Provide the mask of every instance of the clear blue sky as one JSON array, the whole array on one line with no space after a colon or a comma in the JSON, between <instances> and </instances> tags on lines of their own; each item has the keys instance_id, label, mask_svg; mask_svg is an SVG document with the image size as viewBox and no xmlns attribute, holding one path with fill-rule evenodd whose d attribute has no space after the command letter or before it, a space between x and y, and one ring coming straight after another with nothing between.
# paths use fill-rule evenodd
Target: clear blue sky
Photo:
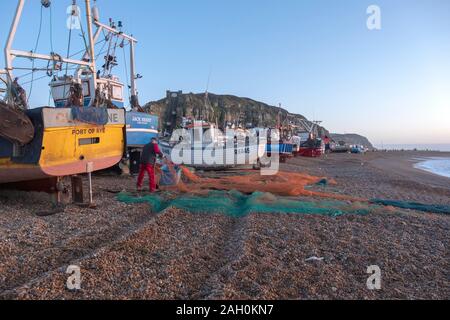
<instances>
[{"instance_id":1,"label":"clear blue sky","mask_svg":"<svg viewBox=\"0 0 450 320\"><path fill-rule=\"evenodd\" d=\"M281 103L292 112L303 114L311 119L323 120L326 127L335 132L348 133L356 132L367 136L375 143L450 143L450 1L446 0L276 0L126 0L98 0L102 19L106 22L109 17L124 21L125 29L141 40L136 50L138 71L145 76L139 83L141 103L162 98L167 89L189 92L205 92L208 75L212 69L210 92L248 97L271 104ZM15 45L18 49L32 50L36 39L40 12L38 0L28 0ZM55 50L65 56L69 31L65 28L66 9L71 0L53 0L53 17ZM369 31L366 26L366 8L372 4L380 5L382 16L382 31ZM15 5L15 0L2 1L0 42L4 44ZM35 85L31 101L33 106L46 105L48 100L47 78ZM44 22L39 52L49 53L48 11L44 11ZM83 47L79 38L72 52ZM119 74L124 79L122 67Z\"/></svg>"}]
</instances>

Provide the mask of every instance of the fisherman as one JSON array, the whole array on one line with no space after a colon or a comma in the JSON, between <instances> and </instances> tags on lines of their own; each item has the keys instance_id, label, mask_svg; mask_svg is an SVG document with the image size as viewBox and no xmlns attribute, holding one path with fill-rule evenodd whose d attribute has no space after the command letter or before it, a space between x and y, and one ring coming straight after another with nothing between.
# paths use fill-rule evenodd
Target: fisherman
<instances>
[{"instance_id":1,"label":"fisherman","mask_svg":"<svg viewBox=\"0 0 450 320\"><path fill-rule=\"evenodd\" d=\"M156 192L155 168L157 157L164 158L163 154L160 150L156 138L152 138L150 143L144 146L144 148L141 157L140 169L137 184L137 190L140 191L142 190L142 186L146 171L148 173L149 177L150 193Z\"/></svg>"}]
</instances>

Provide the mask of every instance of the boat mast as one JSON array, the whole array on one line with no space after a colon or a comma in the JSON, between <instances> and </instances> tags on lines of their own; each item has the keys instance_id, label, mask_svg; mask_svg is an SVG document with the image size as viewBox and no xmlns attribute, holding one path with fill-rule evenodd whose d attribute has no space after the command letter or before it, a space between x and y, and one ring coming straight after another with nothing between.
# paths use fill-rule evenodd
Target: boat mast
<instances>
[{"instance_id":1,"label":"boat mast","mask_svg":"<svg viewBox=\"0 0 450 320\"><path fill-rule=\"evenodd\" d=\"M130 46L130 91L131 89L130 97L130 101L132 109L140 109L138 98L137 86L136 85L136 80L138 76L135 70L135 46L137 42L137 39L122 32L110 26L104 24L99 21L99 16L98 9L95 4L93 12L94 10L93 20L91 17L90 21L98 28L93 38L94 45L103 30L114 35L120 38L129 42ZM86 53L84 57L86 57Z\"/></svg>"},{"instance_id":2,"label":"boat mast","mask_svg":"<svg viewBox=\"0 0 450 320\"><path fill-rule=\"evenodd\" d=\"M90 66L92 74L92 83L95 91L90 103L91 107L92 106L95 100L95 96L97 88L97 77L96 73L95 54L95 44L94 37L92 29L92 15L91 11L90 0L85 0L86 8L86 14L88 33L89 39L90 53L89 51L90 57Z\"/></svg>"},{"instance_id":3,"label":"boat mast","mask_svg":"<svg viewBox=\"0 0 450 320\"><path fill-rule=\"evenodd\" d=\"M138 99L136 85L135 61L135 44L134 40L129 40L130 46L130 75L131 79L130 83L131 87L131 95L130 99L132 109L139 108L139 104Z\"/></svg>"}]
</instances>

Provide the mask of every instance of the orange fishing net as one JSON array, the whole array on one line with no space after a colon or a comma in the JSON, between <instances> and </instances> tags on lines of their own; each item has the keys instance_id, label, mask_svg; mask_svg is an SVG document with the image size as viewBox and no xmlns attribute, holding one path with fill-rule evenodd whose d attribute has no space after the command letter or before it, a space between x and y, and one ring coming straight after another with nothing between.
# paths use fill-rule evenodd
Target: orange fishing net
<instances>
[{"instance_id":1,"label":"orange fishing net","mask_svg":"<svg viewBox=\"0 0 450 320\"><path fill-rule=\"evenodd\" d=\"M204 193L212 190L227 191L235 190L245 194L251 194L255 192L260 192L269 193L280 196L299 197L297 196L318 197L338 200L361 201L367 201L363 199L343 195L313 191L305 188L316 184L326 179L322 177L317 177L302 173L286 172L281 171L277 174L272 176L262 176L259 171L244 170L235 175L229 176L222 176L213 178L209 177L201 177L193 173L187 167L181 167L184 178L176 187L172 187L183 193ZM328 184L336 185L335 180L326 180Z\"/></svg>"}]
</instances>

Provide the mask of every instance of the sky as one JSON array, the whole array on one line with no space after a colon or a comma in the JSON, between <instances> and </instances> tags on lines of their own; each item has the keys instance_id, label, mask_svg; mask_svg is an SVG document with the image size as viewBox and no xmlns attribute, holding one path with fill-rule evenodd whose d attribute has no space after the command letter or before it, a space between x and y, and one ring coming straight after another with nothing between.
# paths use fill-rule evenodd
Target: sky
<instances>
[{"instance_id":1,"label":"sky","mask_svg":"<svg viewBox=\"0 0 450 320\"><path fill-rule=\"evenodd\" d=\"M450 1L445 0L159 0L98 0L101 18L105 23L110 18L123 21L125 31L139 39L136 51L137 72L144 76L138 83L141 103L164 98L166 90L182 90L186 92L209 92L247 97L273 105L280 104L290 112L305 115L311 120L320 120L331 132L346 133L358 133L366 136L375 144L450 144ZM49 9L43 9L43 21L38 52L50 53L50 20L53 28L53 46L56 53L66 56L69 33L66 10L72 0L52 0L52 20ZM33 50L39 30L40 0L28 0L14 45L16 49ZM0 43L5 43L17 1L2 1L0 36ZM36 107L49 104L48 77L34 83L30 104ZM377 5L381 10L381 30L369 30L366 23L368 18L367 9L370 5ZM71 53L83 49L83 44L79 32L75 32ZM30 60L16 60L16 66L31 66ZM116 72L126 82L123 62ZM23 84L30 80L30 76L19 79ZM0 54L0 67L4 61L3 50ZM124 52L118 52L119 62L123 57ZM83 12L84 1L78 0ZM29 91L29 83L23 87Z\"/></svg>"}]
</instances>

